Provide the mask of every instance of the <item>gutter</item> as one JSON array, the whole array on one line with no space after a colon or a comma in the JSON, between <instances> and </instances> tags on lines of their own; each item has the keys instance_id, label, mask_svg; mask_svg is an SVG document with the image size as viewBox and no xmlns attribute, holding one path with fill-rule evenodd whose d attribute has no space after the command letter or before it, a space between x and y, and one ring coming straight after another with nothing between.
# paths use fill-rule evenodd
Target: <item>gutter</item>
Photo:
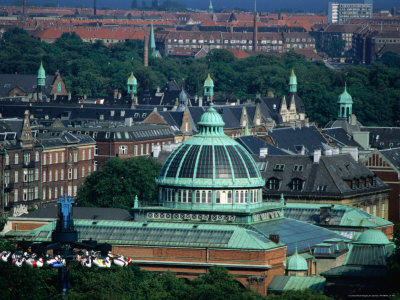
<instances>
[{"instance_id":1,"label":"gutter","mask_svg":"<svg viewBox=\"0 0 400 300\"><path fill-rule=\"evenodd\" d=\"M215 267L213 266L229 268L252 269L261 269L268 270L273 266L269 265L261 265L241 264L237 264L217 263L213 263L205 262L207 263L196 262L192 262L170 261L161 261L141 260L137 260L133 259L133 263L144 265L158 265L175 266L179 266L202 267Z\"/></svg>"}]
</instances>

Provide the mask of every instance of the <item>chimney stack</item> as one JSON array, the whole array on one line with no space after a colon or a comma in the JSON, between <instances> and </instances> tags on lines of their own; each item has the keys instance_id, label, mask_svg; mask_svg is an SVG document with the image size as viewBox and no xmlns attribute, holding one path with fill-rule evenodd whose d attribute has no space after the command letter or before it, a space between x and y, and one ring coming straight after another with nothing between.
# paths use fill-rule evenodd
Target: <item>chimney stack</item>
<instances>
[{"instance_id":1,"label":"chimney stack","mask_svg":"<svg viewBox=\"0 0 400 300\"><path fill-rule=\"evenodd\" d=\"M320 149L316 149L315 151L314 149L313 162L315 163L319 163L321 156L321 151Z\"/></svg>"},{"instance_id":2,"label":"chimney stack","mask_svg":"<svg viewBox=\"0 0 400 300\"><path fill-rule=\"evenodd\" d=\"M275 243L278 244L280 240L280 235L278 234L270 234L269 236L269 240L270 240Z\"/></svg>"},{"instance_id":3,"label":"chimney stack","mask_svg":"<svg viewBox=\"0 0 400 300\"><path fill-rule=\"evenodd\" d=\"M96 0L94 0L94 16L98 15L97 14L97 9Z\"/></svg>"},{"instance_id":4,"label":"chimney stack","mask_svg":"<svg viewBox=\"0 0 400 300\"><path fill-rule=\"evenodd\" d=\"M260 155L259 153L260 158L265 158L268 154L268 148L260 148Z\"/></svg>"},{"instance_id":5,"label":"chimney stack","mask_svg":"<svg viewBox=\"0 0 400 300\"><path fill-rule=\"evenodd\" d=\"M256 6L256 0L254 0L254 20L253 37L253 52L256 53L258 52L258 26L257 22L258 20L258 16Z\"/></svg>"}]
</instances>

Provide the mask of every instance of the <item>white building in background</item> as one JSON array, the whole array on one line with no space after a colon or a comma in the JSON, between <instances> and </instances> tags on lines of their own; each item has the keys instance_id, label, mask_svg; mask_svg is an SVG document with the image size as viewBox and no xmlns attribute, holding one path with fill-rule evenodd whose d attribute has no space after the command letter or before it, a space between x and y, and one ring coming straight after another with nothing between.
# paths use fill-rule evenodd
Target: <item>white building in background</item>
<instances>
[{"instance_id":1,"label":"white building in background","mask_svg":"<svg viewBox=\"0 0 400 300\"><path fill-rule=\"evenodd\" d=\"M356 18L372 18L373 10L373 0L364 0L363 2L357 3L347 3L329 2L328 7L328 23L335 23L342 24L347 23L349 19Z\"/></svg>"}]
</instances>

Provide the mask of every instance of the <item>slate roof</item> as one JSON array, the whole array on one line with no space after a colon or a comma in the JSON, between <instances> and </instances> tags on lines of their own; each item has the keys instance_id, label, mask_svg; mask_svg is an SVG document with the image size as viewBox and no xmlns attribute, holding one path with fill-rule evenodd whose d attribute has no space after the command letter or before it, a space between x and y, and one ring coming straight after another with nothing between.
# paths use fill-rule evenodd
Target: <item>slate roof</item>
<instances>
[{"instance_id":1,"label":"slate roof","mask_svg":"<svg viewBox=\"0 0 400 300\"><path fill-rule=\"evenodd\" d=\"M335 127L337 128L326 128L322 129L322 133L326 134L327 139L331 142L335 143L337 146L342 147L346 146L355 147L361 147L352 137L351 135L347 133L344 129L340 127Z\"/></svg>"},{"instance_id":2,"label":"slate roof","mask_svg":"<svg viewBox=\"0 0 400 300\"><path fill-rule=\"evenodd\" d=\"M288 154L280 149L269 144L265 141L257 137L253 136L249 135L251 136L243 136L235 139L238 143L242 145L250 154L255 155L259 155L260 153L260 148L268 148L268 155L288 155Z\"/></svg>"},{"instance_id":3,"label":"slate roof","mask_svg":"<svg viewBox=\"0 0 400 300\"><path fill-rule=\"evenodd\" d=\"M311 196L317 196L322 199L325 196L341 198L346 195L352 195L364 192L380 191L387 190L388 186L375 176L363 163L354 161L350 154L341 154L329 156L321 156L319 163L313 163L313 157L297 155L290 156L272 155L264 158L254 157L257 162L267 162L265 170L260 170L262 176L267 180L267 186L269 178L276 178L280 181L279 190L266 190L267 194L274 197L279 196L282 192L286 195ZM376 182L376 186L371 185L368 187L364 186L360 188L358 186L353 189L345 181L367 177L375 178ZM291 183L295 177L303 181L302 190L298 191L292 190ZM283 170L276 167L283 164Z\"/></svg>"},{"instance_id":4,"label":"slate roof","mask_svg":"<svg viewBox=\"0 0 400 300\"><path fill-rule=\"evenodd\" d=\"M341 119L332 120L327 123L324 128L337 128L339 127L344 129L347 133L352 134L353 131L360 131L361 125L361 123L357 121L355 124L351 124L345 119L339 118Z\"/></svg>"},{"instance_id":5,"label":"slate roof","mask_svg":"<svg viewBox=\"0 0 400 300\"><path fill-rule=\"evenodd\" d=\"M6 139L5 135L7 132L7 138L18 139L22 136L21 135L23 127L23 119L11 118L7 119L0 119L0 133L2 138Z\"/></svg>"},{"instance_id":6,"label":"slate roof","mask_svg":"<svg viewBox=\"0 0 400 300\"><path fill-rule=\"evenodd\" d=\"M73 207L73 219L90 220L106 220L125 221L129 221L133 219L128 210L117 208L111 208L89 207ZM49 205L47 206L20 216L17 218L37 219L35 218L44 219L56 219L58 215L58 205Z\"/></svg>"},{"instance_id":7,"label":"slate roof","mask_svg":"<svg viewBox=\"0 0 400 300\"><path fill-rule=\"evenodd\" d=\"M10 90L17 87L24 91L26 93L31 93L36 91L37 87L37 79L36 75L18 74L0 74L0 97L8 97ZM50 95L52 85L55 79L55 75L47 75L45 81L45 85L43 93L46 95Z\"/></svg>"},{"instance_id":8,"label":"slate roof","mask_svg":"<svg viewBox=\"0 0 400 300\"><path fill-rule=\"evenodd\" d=\"M285 217L280 219L270 220L266 222L255 224L249 227L255 229L267 237L271 234L278 234L281 242L287 245L287 257L294 253L297 245L298 253L305 252L309 252L312 247L329 239L336 238L345 239L344 237L330 230L304 222L299 221Z\"/></svg>"},{"instance_id":9,"label":"slate roof","mask_svg":"<svg viewBox=\"0 0 400 300\"><path fill-rule=\"evenodd\" d=\"M312 126L292 127L276 128L267 133L272 139L276 147L296 153L300 153L302 147L304 146L305 150L305 154L310 154L314 152L314 150L323 149L328 146L328 142L317 128L313 124Z\"/></svg>"},{"instance_id":10,"label":"slate roof","mask_svg":"<svg viewBox=\"0 0 400 300\"><path fill-rule=\"evenodd\" d=\"M326 277L347 277L351 278L358 277L386 277L387 273L386 267L382 266L362 266L346 265L344 266L336 267L329 270L321 273L320 275Z\"/></svg>"},{"instance_id":11,"label":"slate roof","mask_svg":"<svg viewBox=\"0 0 400 300\"><path fill-rule=\"evenodd\" d=\"M79 144L83 145L90 144L96 144L95 140L91 137L87 135L81 134L73 134L66 131L56 132L46 133L39 133L37 137L38 141L43 145L45 149L51 148L55 148L66 145L71 144Z\"/></svg>"},{"instance_id":12,"label":"slate roof","mask_svg":"<svg viewBox=\"0 0 400 300\"><path fill-rule=\"evenodd\" d=\"M393 148L400 147L400 127L369 127L363 126L360 131L368 131L370 137L369 141L372 148L383 149L388 149Z\"/></svg>"},{"instance_id":13,"label":"slate roof","mask_svg":"<svg viewBox=\"0 0 400 300\"><path fill-rule=\"evenodd\" d=\"M282 292L290 290L299 290L308 289L322 291L324 290L326 279L322 277L297 276L282 276L278 275L274 276L268 287L268 292Z\"/></svg>"},{"instance_id":14,"label":"slate roof","mask_svg":"<svg viewBox=\"0 0 400 300\"><path fill-rule=\"evenodd\" d=\"M400 146L399 148L395 148L384 150L380 150L380 153L384 155L396 168L399 172L400 170Z\"/></svg>"}]
</instances>

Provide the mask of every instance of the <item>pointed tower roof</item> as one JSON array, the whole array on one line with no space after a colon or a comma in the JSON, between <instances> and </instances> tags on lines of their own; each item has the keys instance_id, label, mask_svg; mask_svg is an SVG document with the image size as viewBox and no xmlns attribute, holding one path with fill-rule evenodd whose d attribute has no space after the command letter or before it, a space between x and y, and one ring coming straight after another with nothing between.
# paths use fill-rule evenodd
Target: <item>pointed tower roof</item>
<instances>
[{"instance_id":1,"label":"pointed tower roof","mask_svg":"<svg viewBox=\"0 0 400 300\"><path fill-rule=\"evenodd\" d=\"M156 48L155 39L154 32L153 23L151 23L150 37L149 44L151 50L152 48L153 52Z\"/></svg>"},{"instance_id":2,"label":"pointed tower roof","mask_svg":"<svg viewBox=\"0 0 400 300\"><path fill-rule=\"evenodd\" d=\"M137 80L133 73L132 71L127 81L127 84L130 85L137 85Z\"/></svg>"},{"instance_id":3,"label":"pointed tower roof","mask_svg":"<svg viewBox=\"0 0 400 300\"><path fill-rule=\"evenodd\" d=\"M209 1L209 6L208 11L209 13L213 13L214 12L213 7L212 0Z\"/></svg>"},{"instance_id":4,"label":"pointed tower roof","mask_svg":"<svg viewBox=\"0 0 400 300\"><path fill-rule=\"evenodd\" d=\"M45 70L43 66L42 62L42 60L37 74L37 78L40 79L45 79L46 75L45 77Z\"/></svg>"},{"instance_id":5,"label":"pointed tower roof","mask_svg":"<svg viewBox=\"0 0 400 300\"><path fill-rule=\"evenodd\" d=\"M208 72L208 76L204 82L204 86L207 87L214 87L214 83L209 73Z\"/></svg>"},{"instance_id":6,"label":"pointed tower roof","mask_svg":"<svg viewBox=\"0 0 400 300\"><path fill-rule=\"evenodd\" d=\"M289 79L289 91L292 93L297 93L297 78L295 74L293 69L292 69Z\"/></svg>"},{"instance_id":7,"label":"pointed tower roof","mask_svg":"<svg viewBox=\"0 0 400 300\"><path fill-rule=\"evenodd\" d=\"M343 92L338 98L338 99L337 103L342 104L353 104L352 98L350 94L347 91L347 83L345 83L345 87Z\"/></svg>"}]
</instances>

